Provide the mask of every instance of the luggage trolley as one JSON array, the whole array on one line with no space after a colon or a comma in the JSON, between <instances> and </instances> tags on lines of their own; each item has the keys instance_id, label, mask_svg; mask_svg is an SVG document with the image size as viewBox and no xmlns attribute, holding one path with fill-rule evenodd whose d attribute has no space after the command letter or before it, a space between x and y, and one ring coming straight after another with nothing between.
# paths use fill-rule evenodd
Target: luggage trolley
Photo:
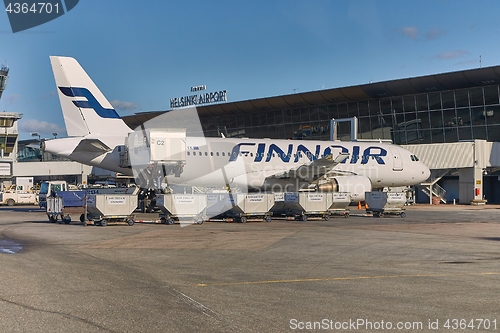
<instances>
[{"instance_id":1,"label":"luggage trolley","mask_svg":"<svg viewBox=\"0 0 500 333\"><path fill-rule=\"evenodd\" d=\"M271 210L274 215L279 215L287 217L294 217L295 220L302 221L306 221L311 217L320 217L325 220L329 220L330 218L332 206L332 192L285 192L275 194L275 204Z\"/></svg>"},{"instance_id":2,"label":"luggage trolley","mask_svg":"<svg viewBox=\"0 0 500 333\"><path fill-rule=\"evenodd\" d=\"M68 225L72 220L71 216L77 215L79 220L83 223L85 206L85 191L58 191L55 196L47 197L47 201L46 212L50 222L57 222L60 218L60 221Z\"/></svg>"},{"instance_id":3,"label":"luggage trolley","mask_svg":"<svg viewBox=\"0 0 500 333\"><path fill-rule=\"evenodd\" d=\"M331 205L328 209L331 215L339 215L346 218L349 217L349 210L348 208L351 202L351 197L350 193L346 192L332 192L332 201Z\"/></svg>"},{"instance_id":4,"label":"luggage trolley","mask_svg":"<svg viewBox=\"0 0 500 333\"><path fill-rule=\"evenodd\" d=\"M403 218L406 216L405 210L406 198L406 194L401 192L365 192L365 200L368 206L366 210L367 213L372 213L374 217L382 217L387 214L395 215L399 216Z\"/></svg>"},{"instance_id":5,"label":"luggage trolley","mask_svg":"<svg viewBox=\"0 0 500 333\"><path fill-rule=\"evenodd\" d=\"M60 217L61 222L62 220L63 222L64 215L63 208L64 210L63 202L63 198L61 197L55 196L57 197L47 197L46 213L48 218L51 223L53 223L57 222Z\"/></svg>"},{"instance_id":6,"label":"luggage trolley","mask_svg":"<svg viewBox=\"0 0 500 333\"><path fill-rule=\"evenodd\" d=\"M137 207L138 199L138 195L122 194L92 194L88 196L87 204L88 216L87 215L88 220L93 221L95 225L107 226L109 222L125 222L130 226L134 225L134 217L133 213Z\"/></svg>"},{"instance_id":7,"label":"luggage trolley","mask_svg":"<svg viewBox=\"0 0 500 333\"><path fill-rule=\"evenodd\" d=\"M243 194L245 193L231 194L229 193L222 196L221 200L222 200L226 203L222 206L229 208L221 215L225 218L233 218L238 222L245 223L250 219L259 219L270 223L272 219L272 213L270 211L274 204L274 193L257 193Z\"/></svg>"},{"instance_id":8,"label":"luggage trolley","mask_svg":"<svg viewBox=\"0 0 500 333\"><path fill-rule=\"evenodd\" d=\"M208 219L206 214L207 200L207 194L156 194L156 205L162 212L159 216L161 223L171 225L175 223L175 221L191 221L194 223L201 224Z\"/></svg>"}]
</instances>

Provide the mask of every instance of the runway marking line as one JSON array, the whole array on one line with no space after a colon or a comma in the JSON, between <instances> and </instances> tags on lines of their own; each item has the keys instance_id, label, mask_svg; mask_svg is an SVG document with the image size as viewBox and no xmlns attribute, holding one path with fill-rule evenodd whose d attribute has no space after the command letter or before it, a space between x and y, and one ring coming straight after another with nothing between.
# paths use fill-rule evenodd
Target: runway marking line
<instances>
[{"instance_id":1,"label":"runway marking line","mask_svg":"<svg viewBox=\"0 0 500 333\"><path fill-rule=\"evenodd\" d=\"M417 274L395 275L364 276L339 277L323 278L315 278L293 279L272 280L250 281L231 282L211 283L202 283L195 285L198 287L223 286L244 285L272 284L273 283L296 283L313 282L336 281L349 281L354 280L377 279L391 279L400 278L423 277L435 277L458 276L477 276L496 275L500 275L500 272L481 272L477 273L462 273L452 274L448 273L436 274Z\"/></svg>"}]
</instances>

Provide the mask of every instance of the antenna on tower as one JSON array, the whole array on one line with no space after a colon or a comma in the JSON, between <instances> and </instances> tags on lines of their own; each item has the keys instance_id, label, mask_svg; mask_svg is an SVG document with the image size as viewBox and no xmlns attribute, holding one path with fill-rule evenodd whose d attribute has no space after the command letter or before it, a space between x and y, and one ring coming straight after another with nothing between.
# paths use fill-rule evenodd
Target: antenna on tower
<instances>
[{"instance_id":1,"label":"antenna on tower","mask_svg":"<svg viewBox=\"0 0 500 333\"><path fill-rule=\"evenodd\" d=\"M1 97L1 96L6 87L8 78L9 68L8 69L7 65L1 65L0 68L0 99Z\"/></svg>"},{"instance_id":2,"label":"antenna on tower","mask_svg":"<svg viewBox=\"0 0 500 333\"><path fill-rule=\"evenodd\" d=\"M480 54L479 59L480 68L482 68L482 58Z\"/></svg>"}]
</instances>

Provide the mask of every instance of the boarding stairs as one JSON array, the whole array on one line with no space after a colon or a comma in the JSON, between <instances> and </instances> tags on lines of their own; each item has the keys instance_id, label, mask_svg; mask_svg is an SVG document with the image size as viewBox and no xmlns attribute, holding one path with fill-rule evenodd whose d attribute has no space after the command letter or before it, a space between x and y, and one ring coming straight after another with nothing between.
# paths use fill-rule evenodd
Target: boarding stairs
<instances>
[{"instance_id":1,"label":"boarding stairs","mask_svg":"<svg viewBox=\"0 0 500 333\"><path fill-rule=\"evenodd\" d=\"M437 183L435 184L424 186L419 186L423 193L430 197L430 195L429 187L432 191L432 196L435 197L439 197L440 201L441 202L446 204L446 190L440 186Z\"/></svg>"},{"instance_id":2,"label":"boarding stairs","mask_svg":"<svg viewBox=\"0 0 500 333\"><path fill-rule=\"evenodd\" d=\"M451 169L440 169L436 170L431 170L431 174L428 180L418 185L417 187L420 188L423 193L430 197L432 192L432 197L439 197L441 202L446 203L446 190L436 183L440 180L440 179L450 172Z\"/></svg>"}]
</instances>

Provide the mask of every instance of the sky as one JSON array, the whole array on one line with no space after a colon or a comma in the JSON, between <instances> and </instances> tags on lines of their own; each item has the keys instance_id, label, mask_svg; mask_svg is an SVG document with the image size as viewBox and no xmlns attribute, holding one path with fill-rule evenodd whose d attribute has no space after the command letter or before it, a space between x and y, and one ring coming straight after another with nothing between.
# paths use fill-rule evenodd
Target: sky
<instances>
[{"instance_id":1,"label":"sky","mask_svg":"<svg viewBox=\"0 0 500 333\"><path fill-rule=\"evenodd\" d=\"M6 64L10 69L8 85L0 100L0 111L16 112L24 114L18 125L20 139L29 139L32 132L39 132L42 137L65 136L64 123L49 59L50 54L75 57L121 116L140 112L169 110L171 98L189 95L191 86L206 85L208 93L226 89L229 102L341 87L483 67L500 65L499 22L500 2L495 0L471 1L431 0L417 1L383 0L350 1L332 0L181 1L81 0L76 7L55 20L22 32L12 33L6 12L0 12L0 64Z\"/></svg>"}]
</instances>

